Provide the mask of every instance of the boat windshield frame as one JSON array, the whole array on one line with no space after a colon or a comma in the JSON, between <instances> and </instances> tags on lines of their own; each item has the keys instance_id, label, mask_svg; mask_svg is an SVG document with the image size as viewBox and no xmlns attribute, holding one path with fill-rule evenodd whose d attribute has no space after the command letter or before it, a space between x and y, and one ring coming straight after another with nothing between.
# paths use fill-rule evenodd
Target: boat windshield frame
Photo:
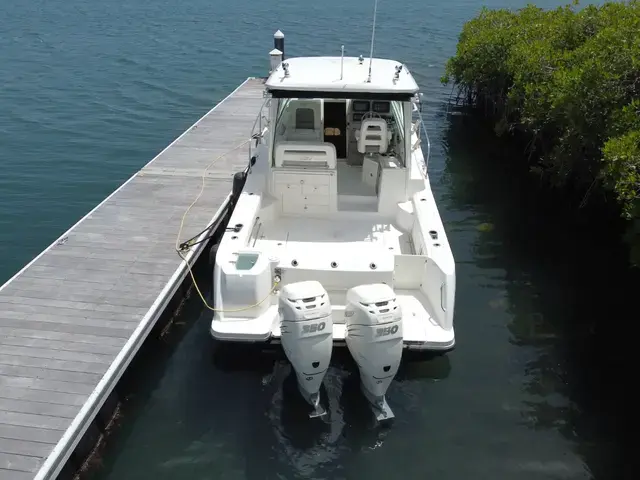
<instances>
[{"instance_id":1,"label":"boat windshield frame","mask_svg":"<svg viewBox=\"0 0 640 480\"><path fill-rule=\"evenodd\" d=\"M275 164L275 153L277 132L284 113L291 100L327 100L342 99L346 101L363 100L376 100L390 103L390 111L398 128L398 133L404 145L404 153L402 161L404 167L410 168L411 151L410 146L411 133L407 129L411 129L411 101L414 95L402 94L378 93L342 92L287 90L280 90L281 96L272 97L271 123L273 127L270 133L269 164L272 168ZM303 93L305 96L296 96Z\"/></svg>"}]
</instances>

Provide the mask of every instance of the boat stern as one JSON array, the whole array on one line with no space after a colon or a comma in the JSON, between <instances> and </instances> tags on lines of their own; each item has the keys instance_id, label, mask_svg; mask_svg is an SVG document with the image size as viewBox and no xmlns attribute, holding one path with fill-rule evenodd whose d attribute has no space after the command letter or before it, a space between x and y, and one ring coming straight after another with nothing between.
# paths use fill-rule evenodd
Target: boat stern
<instances>
[{"instance_id":1,"label":"boat stern","mask_svg":"<svg viewBox=\"0 0 640 480\"><path fill-rule=\"evenodd\" d=\"M277 307L270 307L264 314L258 317L224 317L223 315L216 313L211 321L210 332L211 336L217 341L255 343L264 343L269 342L272 338L274 329L279 322Z\"/></svg>"}]
</instances>

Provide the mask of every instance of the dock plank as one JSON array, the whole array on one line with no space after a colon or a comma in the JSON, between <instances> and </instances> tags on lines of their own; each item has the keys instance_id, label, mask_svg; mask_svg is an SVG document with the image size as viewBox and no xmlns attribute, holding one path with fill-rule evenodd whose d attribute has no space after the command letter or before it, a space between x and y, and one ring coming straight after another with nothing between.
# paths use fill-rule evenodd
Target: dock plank
<instances>
[{"instance_id":1,"label":"dock plank","mask_svg":"<svg viewBox=\"0 0 640 480\"><path fill-rule=\"evenodd\" d=\"M84 218L74 226L0 289L0 479L33 479L40 470L46 479L54 479L101 404L108 394L160 313L160 307L186 273L182 260L175 252L176 236L185 211L200 190L206 166L204 195L186 216L180 240L185 240L199 233L210 222L229 194L233 175L247 167L251 131L263 103L263 79L248 79ZM69 428L69 438L63 441L63 435ZM97 397L91 397L99 386Z\"/></svg>"},{"instance_id":2,"label":"dock plank","mask_svg":"<svg viewBox=\"0 0 640 480\"><path fill-rule=\"evenodd\" d=\"M22 426L39 428L53 430L64 430L68 424L68 419L61 417L56 417L38 414L31 414L18 412L4 411L0 411L0 423L7 425Z\"/></svg>"},{"instance_id":3,"label":"dock plank","mask_svg":"<svg viewBox=\"0 0 640 480\"><path fill-rule=\"evenodd\" d=\"M92 345L111 346L120 349L125 343L123 339L119 338L102 337L94 335L78 334L73 334L49 331L38 329L10 328L0 327L0 338L12 335L16 337L24 338L54 340L59 340L67 342L72 342L76 344L85 344Z\"/></svg>"},{"instance_id":4,"label":"dock plank","mask_svg":"<svg viewBox=\"0 0 640 480\"><path fill-rule=\"evenodd\" d=\"M14 426L0 423L0 438L12 440L34 442L43 443L49 445L51 450L60 437L60 432L55 430L42 429L38 428Z\"/></svg>"},{"instance_id":5,"label":"dock plank","mask_svg":"<svg viewBox=\"0 0 640 480\"><path fill-rule=\"evenodd\" d=\"M74 406L82 406L89 395L47 391L28 388L23 388L13 387L0 390L0 398L19 400L23 400L61 405ZM0 437L2 437L1 432Z\"/></svg>"},{"instance_id":6,"label":"dock plank","mask_svg":"<svg viewBox=\"0 0 640 480\"><path fill-rule=\"evenodd\" d=\"M114 340L124 341L130 337L131 333L130 329L111 328L99 327L83 326L71 324L64 324L34 321L25 315L20 318L13 317L11 318L2 318L0 315L0 328L28 329L37 330L44 334L48 333L61 334L70 334L69 337L80 335L89 335Z\"/></svg>"},{"instance_id":7,"label":"dock plank","mask_svg":"<svg viewBox=\"0 0 640 480\"><path fill-rule=\"evenodd\" d=\"M90 394L93 389L94 385L75 382L66 382L58 380L51 380L47 378L36 378L24 376L18 376L0 375L0 385L3 389L20 388L27 388L37 390L42 390L52 392L79 394Z\"/></svg>"},{"instance_id":8,"label":"dock plank","mask_svg":"<svg viewBox=\"0 0 640 480\"><path fill-rule=\"evenodd\" d=\"M14 366L23 367L46 368L56 370L85 373L95 373L101 375L107 371L108 366L104 364L91 363L85 362L79 362L24 356L0 353L0 364Z\"/></svg>"},{"instance_id":9,"label":"dock plank","mask_svg":"<svg viewBox=\"0 0 640 480\"><path fill-rule=\"evenodd\" d=\"M61 405L38 402L0 398L0 409L4 412L31 413L31 414L55 416L53 417L73 419L80 409L76 406Z\"/></svg>"},{"instance_id":10,"label":"dock plank","mask_svg":"<svg viewBox=\"0 0 640 480\"><path fill-rule=\"evenodd\" d=\"M14 470L9 470L0 468L0 478L3 480L28 480L34 477L32 473Z\"/></svg>"},{"instance_id":11,"label":"dock plank","mask_svg":"<svg viewBox=\"0 0 640 480\"><path fill-rule=\"evenodd\" d=\"M13 336L14 332L11 332L11 336L0 336L0 345L5 345L29 347L43 348L67 351L76 351L82 353L96 353L110 355L117 355L121 348L107 345L92 345L84 343L76 343L71 339L67 341L48 340L42 339L26 338L19 336Z\"/></svg>"},{"instance_id":12,"label":"dock plank","mask_svg":"<svg viewBox=\"0 0 640 480\"><path fill-rule=\"evenodd\" d=\"M41 457L48 454L50 449L49 445L44 443L32 442L0 438L0 450L6 454L11 454ZM1 475L0 478L4 478Z\"/></svg>"},{"instance_id":13,"label":"dock plank","mask_svg":"<svg viewBox=\"0 0 640 480\"><path fill-rule=\"evenodd\" d=\"M8 470L12 470L24 472L36 472L39 466L39 462L37 457L3 453L0 453L0 469Z\"/></svg>"},{"instance_id":14,"label":"dock plank","mask_svg":"<svg viewBox=\"0 0 640 480\"><path fill-rule=\"evenodd\" d=\"M39 379L45 379L73 383L78 383L91 385L95 385L100 379L102 375L82 372L71 372L62 370L58 370L50 368L40 368L24 366L6 365L0 363L0 375L9 376Z\"/></svg>"}]
</instances>

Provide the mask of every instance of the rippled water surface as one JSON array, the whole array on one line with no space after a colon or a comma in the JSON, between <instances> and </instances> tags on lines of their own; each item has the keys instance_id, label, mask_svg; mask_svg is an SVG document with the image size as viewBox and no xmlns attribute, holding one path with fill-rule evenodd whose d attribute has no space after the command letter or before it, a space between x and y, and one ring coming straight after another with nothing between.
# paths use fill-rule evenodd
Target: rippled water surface
<instances>
[{"instance_id":1,"label":"rippled water surface","mask_svg":"<svg viewBox=\"0 0 640 480\"><path fill-rule=\"evenodd\" d=\"M375 55L406 61L425 93L428 127L434 144L430 172L458 267L456 322L458 348L445 358L405 366L389 391L389 401L398 419L390 429L373 427L350 362L337 360L325 383L330 413L327 421L309 422L297 396L288 365L280 357L247 351L223 352L208 338L208 316L194 300L187 308L178 334L146 362L95 477L101 479L381 479L385 478L508 479L616 479L631 471L621 439L626 419L618 375L625 364L607 350L620 342L603 321L628 316L628 282L617 268L622 258L592 235L587 227L571 225L554 215L553 208L532 208L538 200L510 176L509 153L460 115L447 115L445 103L451 90L439 84L445 60L455 52L456 37L464 22L478 12L479 4L468 0L380 2ZM274 30L285 31L287 55L338 54L343 43L348 55L368 54L373 3L365 0L310 2L190 0L3 0L0 6L0 226L0 278L9 277L247 77L265 75ZM522 6L525 1L490 1L487 6Z\"/></svg>"}]
</instances>

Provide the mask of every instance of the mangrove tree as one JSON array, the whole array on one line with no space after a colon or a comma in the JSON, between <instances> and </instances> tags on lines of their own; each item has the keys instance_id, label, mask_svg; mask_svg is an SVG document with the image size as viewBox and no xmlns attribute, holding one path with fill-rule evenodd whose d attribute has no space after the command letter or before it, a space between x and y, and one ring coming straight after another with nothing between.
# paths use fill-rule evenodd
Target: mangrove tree
<instances>
[{"instance_id":1,"label":"mangrove tree","mask_svg":"<svg viewBox=\"0 0 640 480\"><path fill-rule=\"evenodd\" d=\"M458 93L457 100L489 117L494 122L496 134L511 134L525 139L530 168L549 184L580 195L578 205L585 205L597 191L618 204L620 213L628 220L628 236L634 261L640 263L640 0L627 2L609 2L582 8L576 3L549 11L531 5L516 11L503 9L493 10L483 8L477 16L465 24L459 38L456 54L447 63L443 83L453 83Z\"/></svg>"}]
</instances>

